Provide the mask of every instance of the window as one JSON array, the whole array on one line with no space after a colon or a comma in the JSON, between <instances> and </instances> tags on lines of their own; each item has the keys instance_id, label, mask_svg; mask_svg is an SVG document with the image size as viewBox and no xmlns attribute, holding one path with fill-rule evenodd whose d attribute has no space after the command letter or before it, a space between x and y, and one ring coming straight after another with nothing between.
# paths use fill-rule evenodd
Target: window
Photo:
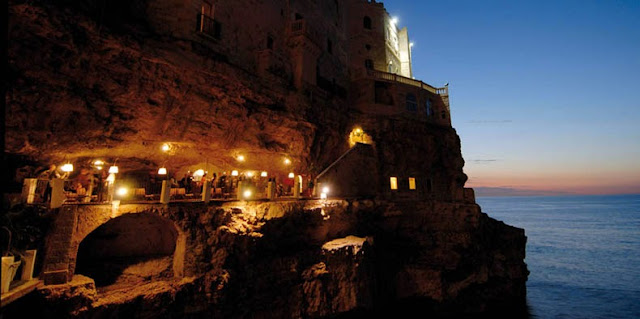
<instances>
[{"instance_id":1,"label":"window","mask_svg":"<svg viewBox=\"0 0 640 319\"><path fill-rule=\"evenodd\" d=\"M214 19L214 5L207 2L203 2L201 6L200 12L198 13L197 26L197 31L217 39L221 39L221 25L218 21Z\"/></svg>"},{"instance_id":2,"label":"window","mask_svg":"<svg viewBox=\"0 0 640 319\"><path fill-rule=\"evenodd\" d=\"M370 59L366 59L365 62L365 68L368 69L373 69L373 61Z\"/></svg>"},{"instance_id":3,"label":"window","mask_svg":"<svg viewBox=\"0 0 640 319\"><path fill-rule=\"evenodd\" d=\"M431 116L433 111L432 110L432 101L429 97L426 101L425 108L426 116Z\"/></svg>"},{"instance_id":4,"label":"window","mask_svg":"<svg viewBox=\"0 0 640 319\"><path fill-rule=\"evenodd\" d=\"M432 192L433 188L433 184L431 179L427 179L426 186L428 192Z\"/></svg>"},{"instance_id":5,"label":"window","mask_svg":"<svg viewBox=\"0 0 640 319\"><path fill-rule=\"evenodd\" d=\"M365 44L365 49L368 51L372 50L371 49L371 45L367 44Z\"/></svg>"},{"instance_id":6,"label":"window","mask_svg":"<svg viewBox=\"0 0 640 319\"><path fill-rule=\"evenodd\" d=\"M442 111L441 114L442 119L446 119L446 112L444 111Z\"/></svg>"},{"instance_id":7,"label":"window","mask_svg":"<svg viewBox=\"0 0 640 319\"><path fill-rule=\"evenodd\" d=\"M332 42L329 38L327 41L327 50L329 54L332 54Z\"/></svg>"},{"instance_id":8,"label":"window","mask_svg":"<svg viewBox=\"0 0 640 319\"><path fill-rule=\"evenodd\" d=\"M372 22L370 17L366 16L363 19L363 27L366 29L371 30L372 28Z\"/></svg>"},{"instance_id":9,"label":"window","mask_svg":"<svg viewBox=\"0 0 640 319\"><path fill-rule=\"evenodd\" d=\"M397 178L398 177L390 177L390 189L392 190L396 190L398 189Z\"/></svg>"},{"instance_id":10,"label":"window","mask_svg":"<svg viewBox=\"0 0 640 319\"><path fill-rule=\"evenodd\" d=\"M415 112L417 111L417 101L415 95L411 93L408 93L406 96L406 107L408 111Z\"/></svg>"},{"instance_id":11,"label":"window","mask_svg":"<svg viewBox=\"0 0 640 319\"><path fill-rule=\"evenodd\" d=\"M206 1L202 3L201 8L201 14L205 15L211 18L213 18L213 10L214 6Z\"/></svg>"},{"instance_id":12,"label":"window","mask_svg":"<svg viewBox=\"0 0 640 319\"><path fill-rule=\"evenodd\" d=\"M273 49L273 38L271 36L267 36L267 48L269 49Z\"/></svg>"},{"instance_id":13,"label":"window","mask_svg":"<svg viewBox=\"0 0 640 319\"><path fill-rule=\"evenodd\" d=\"M415 178L411 177L409 177L409 189L412 190L416 190L416 182Z\"/></svg>"}]
</instances>

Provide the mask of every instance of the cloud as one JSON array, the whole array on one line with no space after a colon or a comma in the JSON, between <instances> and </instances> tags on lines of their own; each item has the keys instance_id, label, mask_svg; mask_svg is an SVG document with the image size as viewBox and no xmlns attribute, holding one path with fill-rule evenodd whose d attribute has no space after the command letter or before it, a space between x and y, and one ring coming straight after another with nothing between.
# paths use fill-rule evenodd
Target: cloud
<instances>
[{"instance_id":1,"label":"cloud","mask_svg":"<svg viewBox=\"0 0 640 319\"><path fill-rule=\"evenodd\" d=\"M474 159L469 161L478 164L487 164L495 162L500 161L499 159Z\"/></svg>"},{"instance_id":2,"label":"cloud","mask_svg":"<svg viewBox=\"0 0 640 319\"><path fill-rule=\"evenodd\" d=\"M508 120L472 120L467 122L467 123L474 124L499 124L512 123L513 121L514 120L510 120L506 119Z\"/></svg>"}]
</instances>

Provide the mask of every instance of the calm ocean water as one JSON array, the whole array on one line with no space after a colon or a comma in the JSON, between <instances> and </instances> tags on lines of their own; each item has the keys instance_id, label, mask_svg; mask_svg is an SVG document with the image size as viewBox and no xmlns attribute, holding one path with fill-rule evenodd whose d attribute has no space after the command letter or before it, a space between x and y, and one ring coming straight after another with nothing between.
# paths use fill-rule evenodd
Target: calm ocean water
<instances>
[{"instance_id":1,"label":"calm ocean water","mask_svg":"<svg viewBox=\"0 0 640 319\"><path fill-rule=\"evenodd\" d=\"M478 197L477 201L487 215L511 225L524 228L528 238L526 262L531 273L527 284L528 304L533 318L640 318L640 195L621 195L617 196L512 197Z\"/></svg>"}]
</instances>

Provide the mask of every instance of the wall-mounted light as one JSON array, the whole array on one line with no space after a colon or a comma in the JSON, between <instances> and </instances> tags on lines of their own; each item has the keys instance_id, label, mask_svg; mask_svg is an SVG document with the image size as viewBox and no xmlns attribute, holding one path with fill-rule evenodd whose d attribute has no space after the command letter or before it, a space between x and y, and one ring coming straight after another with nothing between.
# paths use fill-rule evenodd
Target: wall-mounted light
<instances>
[{"instance_id":1,"label":"wall-mounted light","mask_svg":"<svg viewBox=\"0 0 640 319\"><path fill-rule=\"evenodd\" d=\"M292 172L288 174L288 178L289 178L293 179L295 176L296 175Z\"/></svg>"},{"instance_id":2,"label":"wall-mounted light","mask_svg":"<svg viewBox=\"0 0 640 319\"><path fill-rule=\"evenodd\" d=\"M268 175L268 173L266 171L262 171L260 176L263 177L267 177Z\"/></svg>"},{"instance_id":3,"label":"wall-mounted light","mask_svg":"<svg viewBox=\"0 0 640 319\"><path fill-rule=\"evenodd\" d=\"M119 173L119 167L114 165L115 166L111 166L108 171L111 174L115 174Z\"/></svg>"},{"instance_id":4,"label":"wall-mounted light","mask_svg":"<svg viewBox=\"0 0 640 319\"><path fill-rule=\"evenodd\" d=\"M285 158L284 160L284 164L286 165L290 165L291 164L291 160L289 158Z\"/></svg>"},{"instance_id":5,"label":"wall-mounted light","mask_svg":"<svg viewBox=\"0 0 640 319\"><path fill-rule=\"evenodd\" d=\"M236 157L237 161L242 162L244 162L246 159L244 155L239 155Z\"/></svg>"},{"instance_id":6,"label":"wall-mounted light","mask_svg":"<svg viewBox=\"0 0 640 319\"><path fill-rule=\"evenodd\" d=\"M62 165L61 170L64 172L72 172L74 169L73 164L69 163L64 163L66 164Z\"/></svg>"},{"instance_id":7,"label":"wall-mounted light","mask_svg":"<svg viewBox=\"0 0 640 319\"><path fill-rule=\"evenodd\" d=\"M171 150L171 144L167 143L163 143L161 147L161 149L163 152L167 152Z\"/></svg>"},{"instance_id":8,"label":"wall-mounted light","mask_svg":"<svg viewBox=\"0 0 640 319\"><path fill-rule=\"evenodd\" d=\"M128 193L128 189L125 187L121 187L117 189L116 194L121 197L123 197L127 195Z\"/></svg>"},{"instance_id":9,"label":"wall-mounted light","mask_svg":"<svg viewBox=\"0 0 640 319\"><path fill-rule=\"evenodd\" d=\"M231 173L232 176L238 176L239 174L237 170L233 170Z\"/></svg>"},{"instance_id":10,"label":"wall-mounted light","mask_svg":"<svg viewBox=\"0 0 640 319\"><path fill-rule=\"evenodd\" d=\"M158 175L166 175L167 173L167 169L164 167L162 167L158 169Z\"/></svg>"}]
</instances>

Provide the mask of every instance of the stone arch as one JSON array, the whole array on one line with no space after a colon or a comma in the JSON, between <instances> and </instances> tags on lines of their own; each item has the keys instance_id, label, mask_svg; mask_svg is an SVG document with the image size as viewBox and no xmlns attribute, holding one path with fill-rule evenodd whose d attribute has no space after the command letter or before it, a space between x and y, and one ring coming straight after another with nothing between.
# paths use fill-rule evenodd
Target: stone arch
<instances>
[{"instance_id":1,"label":"stone arch","mask_svg":"<svg viewBox=\"0 0 640 319\"><path fill-rule=\"evenodd\" d=\"M157 280L183 277L184 270L184 256L186 236L173 221L160 215L153 211L145 211L136 213L129 213L110 218L78 234L73 245L75 256L70 266L72 273L82 274L92 278L96 281L96 286L106 286L117 283L134 285L147 280Z\"/></svg>"}]
</instances>

